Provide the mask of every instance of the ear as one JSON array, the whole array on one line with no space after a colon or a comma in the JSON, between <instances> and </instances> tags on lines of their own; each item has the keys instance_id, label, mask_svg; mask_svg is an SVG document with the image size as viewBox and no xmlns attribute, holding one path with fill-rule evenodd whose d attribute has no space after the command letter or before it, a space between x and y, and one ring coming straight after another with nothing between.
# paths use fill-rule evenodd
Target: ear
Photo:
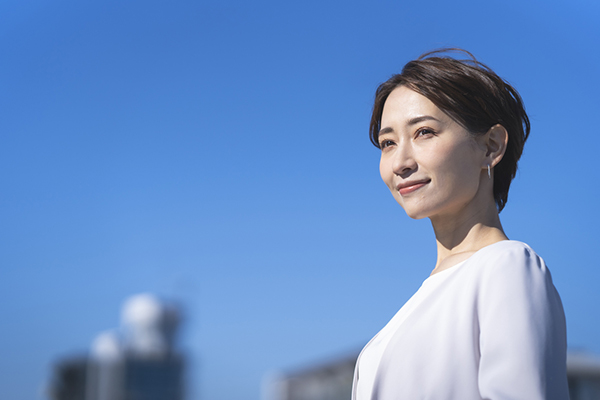
<instances>
[{"instance_id":1,"label":"ear","mask_svg":"<svg viewBox=\"0 0 600 400\"><path fill-rule=\"evenodd\" d=\"M489 129L484 136L486 148L485 167L489 164L492 168L500 162L504 155L507 147L508 139L508 133L505 127L499 124L496 124Z\"/></svg>"}]
</instances>

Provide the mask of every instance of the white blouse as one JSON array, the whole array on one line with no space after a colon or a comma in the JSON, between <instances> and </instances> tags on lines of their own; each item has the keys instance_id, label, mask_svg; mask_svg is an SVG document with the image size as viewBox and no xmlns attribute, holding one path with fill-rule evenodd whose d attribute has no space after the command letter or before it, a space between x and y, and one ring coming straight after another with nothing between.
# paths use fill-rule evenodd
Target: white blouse
<instances>
[{"instance_id":1,"label":"white blouse","mask_svg":"<svg viewBox=\"0 0 600 400\"><path fill-rule=\"evenodd\" d=\"M461 263L427 278L419 289L380 332L364 348L358 359L354 379L353 400L415 400L419 399L440 400L525 399L529 400L568 399L568 390L566 376L566 332L563 308L544 261L526 244L515 241L503 241L483 248Z\"/></svg>"}]
</instances>

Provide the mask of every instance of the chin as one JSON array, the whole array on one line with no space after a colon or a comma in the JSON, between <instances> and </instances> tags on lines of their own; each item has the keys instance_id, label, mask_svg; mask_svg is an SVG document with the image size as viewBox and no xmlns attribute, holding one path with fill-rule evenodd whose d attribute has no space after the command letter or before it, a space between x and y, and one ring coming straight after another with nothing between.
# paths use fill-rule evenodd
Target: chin
<instances>
[{"instance_id":1,"label":"chin","mask_svg":"<svg viewBox=\"0 0 600 400\"><path fill-rule=\"evenodd\" d=\"M428 217L428 213L423 212L423 210L419 210L412 208L407 208L401 205L405 212L409 218L417 220L422 219Z\"/></svg>"},{"instance_id":2,"label":"chin","mask_svg":"<svg viewBox=\"0 0 600 400\"><path fill-rule=\"evenodd\" d=\"M418 220L426 218L428 216L416 213L412 213L406 212L407 216L411 218L411 219Z\"/></svg>"},{"instance_id":3,"label":"chin","mask_svg":"<svg viewBox=\"0 0 600 400\"><path fill-rule=\"evenodd\" d=\"M418 220L426 218L427 217L422 216L414 215L407 214L410 218L414 220Z\"/></svg>"}]
</instances>

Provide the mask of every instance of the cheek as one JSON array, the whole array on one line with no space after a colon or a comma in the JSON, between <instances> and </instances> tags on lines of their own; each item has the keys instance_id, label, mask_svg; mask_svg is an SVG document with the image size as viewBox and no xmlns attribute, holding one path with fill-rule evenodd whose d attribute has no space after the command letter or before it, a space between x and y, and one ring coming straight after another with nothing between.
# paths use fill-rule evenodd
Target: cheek
<instances>
[{"instance_id":1,"label":"cheek","mask_svg":"<svg viewBox=\"0 0 600 400\"><path fill-rule=\"evenodd\" d=\"M395 188L395 184L394 180L395 176L392 166L392 162L388 160L381 159L379 168L381 177L386 186L390 191L395 200L404 208L401 197L398 192Z\"/></svg>"},{"instance_id":2,"label":"cheek","mask_svg":"<svg viewBox=\"0 0 600 400\"><path fill-rule=\"evenodd\" d=\"M468 197L477 191L479 184L480 170L479 165L474 158L472 154L468 154L464 152L458 152L452 157L445 160L445 162L439 164L438 170L443 171L440 177L440 183L447 192L458 193Z\"/></svg>"},{"instance_id":3,"label":"cheek","mask_svg":"<svg viewBox=\"0 0 600 400\"><path fill-rule=\"evenodd\" d=\"M386 160L382 158L380 161L379 169L381 178L386 185L389 186L389 182L391 178L392 172L390 167L388 164L387 160Z\"/></svg>"},{"instance_id":4,"label":"cheek","mask_svg":"<svg viewBox=\"0 0 600 400\"><path fill-rule=\"evenodd\" d=\"M435 162L438 170L446 171L447 173L464 178L468 178L472 177L474 173L478 176L480 160L470 142L463 142L438 153L440 155Z\"/></svg>"}]
</instances>

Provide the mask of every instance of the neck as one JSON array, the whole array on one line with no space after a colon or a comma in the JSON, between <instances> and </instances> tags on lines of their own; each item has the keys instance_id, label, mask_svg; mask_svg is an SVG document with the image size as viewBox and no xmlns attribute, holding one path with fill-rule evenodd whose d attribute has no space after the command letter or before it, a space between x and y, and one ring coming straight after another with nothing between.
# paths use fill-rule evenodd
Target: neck
<instances>
[{"instance_id":1,"label":"neck","mask_svg":"<svg viewBox=\"0 0 600 400\"><path fill-rule=\"evenodd\" d=\"M433 217L431 219L437 242L437 262L432 274L436 273L453 266L467 258L475 252L484 247L497 242L508 239L503 230L495 203L493 201L486 201L484 207L463 207L464 212L458 215Z\"/></svg>"}]
</instances>

